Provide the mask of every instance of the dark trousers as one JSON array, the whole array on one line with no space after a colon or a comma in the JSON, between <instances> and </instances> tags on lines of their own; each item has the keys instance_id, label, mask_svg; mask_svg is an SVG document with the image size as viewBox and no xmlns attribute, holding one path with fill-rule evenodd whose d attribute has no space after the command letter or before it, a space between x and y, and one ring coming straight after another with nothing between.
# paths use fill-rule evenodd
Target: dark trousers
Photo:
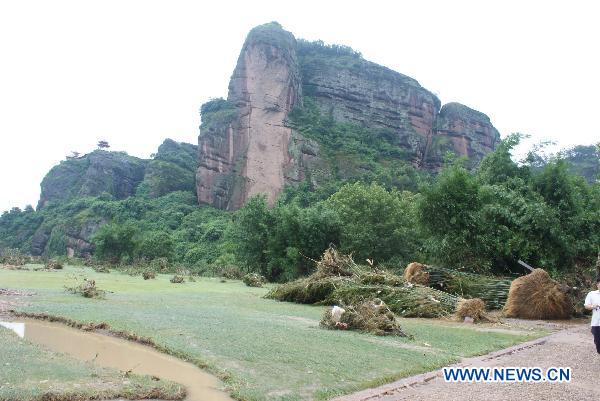
<instances>
[{"instance_id":1,"label":"dark trousers","mask_svg":"<svg viewBox=\"0 0 600 401\"><path fill-rule=\"evenodd\" d=\"M597 352L600 354L600 326L592 326L591 329L592 334L593 334Z\"/></svg>"}]
</instances>

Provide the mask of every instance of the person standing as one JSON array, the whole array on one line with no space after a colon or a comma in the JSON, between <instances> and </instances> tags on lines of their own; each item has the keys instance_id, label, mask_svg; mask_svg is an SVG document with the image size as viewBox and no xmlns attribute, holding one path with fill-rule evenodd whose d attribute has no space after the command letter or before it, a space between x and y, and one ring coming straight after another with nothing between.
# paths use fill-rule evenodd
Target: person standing
<instances>
[{"instance_id":1,"label":"person standing","mask_svg":"<svg viewBox=\"0 0 600 401\"><path fill-rule=\"evenodd\" d=\"M587 310L592 310L593 312L591 322L591 331L594 337L594 341L598 354L600 354L600 274L596 281L596 285L599 290L591 291L587 294L585 301L584 306Z\"/></svg>"}]
</instances>

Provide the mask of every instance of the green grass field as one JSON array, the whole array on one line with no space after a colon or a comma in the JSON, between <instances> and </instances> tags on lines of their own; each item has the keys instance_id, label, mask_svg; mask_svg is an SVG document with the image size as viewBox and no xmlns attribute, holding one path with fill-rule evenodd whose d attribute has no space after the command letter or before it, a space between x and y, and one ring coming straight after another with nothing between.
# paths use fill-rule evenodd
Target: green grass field
<instances>
[{"instance_id":1,"label":"green grass field","mask_svg":"<svg viewBox=\"0 0 600 401\"><path fill-rule=\"evenodd\" d=\"M89 362L82 362L57 353L52 352L20 338L7 329L0 327L0 400L4 401L37 400L46 400L49 394L60 395L60 400L80 400L88 397L113 398L117 397L132 398L145 394L149 394L157 388L164 395L172 398L181 393L179 385L162 381L157 382L146 376L130 375L126 377L116 370L100 368Z\"/></svg>"},{"instance_id":2,"label":"green grass field","mask_svg":"<svg viewBox=\"0 0 600 401\"><path fill-rule=\"evenodd\" d=\"M20 271L0 270L0 288L31 289L38 295L29 298L18 310L61 316L80 321L107 322L114 330L124 330L150 338L173 354L181 355L199 364L206 364L209 370L224 377L234 397L246 400L282 400L323 399L388 382L406 376L436 369L456 361L461 357L482 354L528 340L543 333L539 332L528 335L477 331L471 326L416 319L401 319L402 328L415 339L380 337L348 331L331 331L318 328L318 322L325 308L272 301L262 298L268 289L247 287L237 280L221 283L218 279L204 278L182 284L171 284L167 275L159 275L156 280L145 280L116 272L98 274L89 268L69 267L61 271ZM64 292L64 286L71 284L74 273L94 279L99 287L109 292L104 300L88 299Z\"/></svg>"}]
</instances>

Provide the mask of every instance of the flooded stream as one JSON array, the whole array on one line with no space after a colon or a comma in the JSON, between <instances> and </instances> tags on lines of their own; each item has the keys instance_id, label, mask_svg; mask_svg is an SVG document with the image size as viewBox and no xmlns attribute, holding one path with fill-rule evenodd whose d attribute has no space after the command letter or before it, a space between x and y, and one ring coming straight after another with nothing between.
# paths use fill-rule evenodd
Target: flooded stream
<instances>
[{"instance_id":1,"label":"flooded stream","mask_svg":"<svg viewBox=\"0 0 600 401\"><path fill-rule=\"evenodd\" d=\"M114 337L97 333L80 331L60 324L33 320L26 320L19 322L0 322L1 325L14 331L18 335L32 342L46 347L56 352L64 353L81 360L92 361L98 365L139 374L152 375L184 385L187 391L186 401L232 401L229 395L217 389L222 385L216 377L200 369L192 364L159 352L150 347Z\"/></svg>"}]
</instances>

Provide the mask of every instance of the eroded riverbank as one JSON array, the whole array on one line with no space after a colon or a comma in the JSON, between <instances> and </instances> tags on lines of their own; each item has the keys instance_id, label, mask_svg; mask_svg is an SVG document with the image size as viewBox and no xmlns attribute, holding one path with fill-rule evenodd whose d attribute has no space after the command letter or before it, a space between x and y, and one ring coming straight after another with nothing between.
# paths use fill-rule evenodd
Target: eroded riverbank
<instances>
[{"instance_id":1,"label":"eroded riverbank","mask_svg":"<svg viewBox=\"0 0 600 401\"><path fill-rule=\"evenodd\" d=\"M203 401L207 400L224 401L231 401L230 395L218 389L223 385L216 377L204 371L192 364L154 350L153 348L108 335L92 332L85 332L57 323L27 319L13 319L11 323L22 323L23 327L17 324L15 333L22 333L27 340L45 347L53 351L64 353L74 358L85 361L90 361L101 366L121 370L126 374L131 373L153 376L181 384L186 388L187 395L185 401Z\"/></svg>"}]
</instances>

